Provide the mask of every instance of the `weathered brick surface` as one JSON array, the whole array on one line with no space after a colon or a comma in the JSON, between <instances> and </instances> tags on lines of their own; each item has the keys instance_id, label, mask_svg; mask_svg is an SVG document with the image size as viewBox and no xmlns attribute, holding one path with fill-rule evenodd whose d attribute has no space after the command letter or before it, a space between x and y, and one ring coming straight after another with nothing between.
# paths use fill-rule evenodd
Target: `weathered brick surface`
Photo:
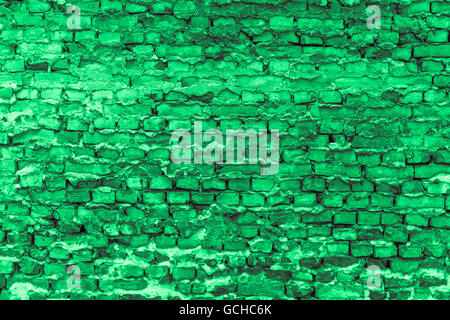
<instances>
[{"instance_id":1,"label":"weathered brick surface","mask_svg":"<svg viewBox=\"0 0 450 320\"><path fill-rule=\"evenodd\" d=\"M299 299L448 299L450 295L449 273L450 223L450 121L449 88L450 83L449 2L440 0L383 1L376 4L381 8L381 29L369 29L366 24L368 3L360 0L246 1L220 0L176 1L102 1L83 0L71 1L81 9L81 29L68 29L65 0L0 2L0 299L84 298L97 299L157 298L214 299L258 298ZM250 128L280 131L280 164L277 174L261 176L259 164L187 164L170 162L170 136L175 129L192 129L194 120L202 120L204 130ZM80 288L69 288L67 266L76 266L81 273ZM367 286L370 265L380 267L381 289Z\"/></svg>"}]
</instances>

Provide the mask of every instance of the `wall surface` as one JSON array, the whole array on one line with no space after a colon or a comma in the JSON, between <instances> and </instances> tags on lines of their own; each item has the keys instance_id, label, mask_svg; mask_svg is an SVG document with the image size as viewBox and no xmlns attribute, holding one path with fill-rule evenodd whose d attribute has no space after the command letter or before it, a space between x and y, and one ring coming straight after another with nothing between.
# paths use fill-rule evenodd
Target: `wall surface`
<instances>
[{"instance_id":1,"label":"wall surface","mask_svg":"<svg viewBox=\"0 0 450 320\"><path fill-rule=\"evenodd\" d=\"M263 0L143 1L0 1L0 299L133 299L137 298L232 299L254 298L305 299L446 299L450 298L450 116L449 93L450 79L450 2L435 0L411 1L310 0L306 1ZM201 123L203 132L211 128L225 135L228 129L279 131L279 164L273 174L261 174L262 162L239 164L199 161L175 162L171 156L175 129L194 130L194 121ZM271 146L277 140L268 136Z\"/></svg>"}]
</instances>

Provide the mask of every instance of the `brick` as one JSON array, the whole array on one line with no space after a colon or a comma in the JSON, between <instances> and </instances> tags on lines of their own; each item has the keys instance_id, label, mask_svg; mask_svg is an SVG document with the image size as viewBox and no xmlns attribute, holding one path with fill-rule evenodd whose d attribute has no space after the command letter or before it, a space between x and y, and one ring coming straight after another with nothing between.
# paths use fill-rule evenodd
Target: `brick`
<instances>
[{"instance_id":1,"label":"brick","mask_svg":"<svg viewBox=\"0 0 450 320\"><path fill-rule=\"evenodd\" d=\"M448 299L446 258L450 241L449 150L449 4L445 1L408 1L382 4L381 30L367 29L365 5L361 0L256 1L151 1L88 0L80 2L81 29L67 29L67 2L31 0L22 2L8 1L9 14L1 15L0 54L0 244L0 299L229 299ZM256 163L235 164L206 161L222 151L229 130L258 131ZM67 289L68 264L80 267L81 289ZM382 288L367 287L372 265L380 266ZM177 149L190 158L174 164ZM185 136L177 137L176 130L184 130ZM264 130L268 131L266 151ZM271 158L271 168L263 161Z\"/></svg>"},{"instance_id":2,"label":"brick","mask_svg":"<svg viewBox=\"0 0 450 320\"><path fill-rule=\"evenodd\" d=\"M404 208L444 208L444 198L440 197L410 197L401 196L397 197L397 207Z\"/></svg>"},{"instance_id":3,"label":"brick","mask_svg":"<svg viewBox=\"0 0 450 320\"><path fill-rule=\"evenodd\" d=\"M338 286L320 285L322 286L318 286L316 295L319 299L330 300L328 299L335 300L339 299L352 300L358 300L362 298L363 294L363 289L357 287L340 285Z\"/></svg>"},{"instance_id":4,"label":"brick","mask_svg":"<svg viewBox=\"0 0 450 320\"><path fill-rule=\"evenodd\" d=\"M373 246L369 244L359 243L355 243L350 246L351 251L351 254L356 257L365 257L370 256L373 254L374 250Z\"/></svg>"}]
</instances>

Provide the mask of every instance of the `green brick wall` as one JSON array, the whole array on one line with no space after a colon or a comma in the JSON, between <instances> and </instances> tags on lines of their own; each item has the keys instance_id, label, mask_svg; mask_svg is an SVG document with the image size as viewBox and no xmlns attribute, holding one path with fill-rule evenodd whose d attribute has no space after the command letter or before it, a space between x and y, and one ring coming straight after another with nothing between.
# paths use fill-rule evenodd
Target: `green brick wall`
<instances>
[{"instance_id":1,"label":"green brick wall","mask_svg":"<svg viewBox=\"0 0 450 320\"><path fill-rule=\"evenodd\" d=\"M0 1L0 299L124 299L137 298L232 299L255 298L300 299L444 299L450 298L450 128L449 123L450 47L449 40L450 2L437 0L410 1L306 0L103 1L85 0L32 1ZM279 130L279 166L275 174L262 175L258 164L176 163L171 160L171 134L178 129L193 130L194 121L201 121L204 129ZM379 29L366 7L376 4L380 10Z\"/></svg>"}]
</instances>

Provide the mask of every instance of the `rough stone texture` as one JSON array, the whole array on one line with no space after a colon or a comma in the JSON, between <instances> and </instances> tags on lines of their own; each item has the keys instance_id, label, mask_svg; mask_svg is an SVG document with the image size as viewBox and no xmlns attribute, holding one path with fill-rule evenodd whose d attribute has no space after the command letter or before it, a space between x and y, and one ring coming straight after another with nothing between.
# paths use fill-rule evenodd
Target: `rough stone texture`
<instances>
[{"instance_id":1,"label":"rough stone texture","mask_svg":"<svg viewBox=\"0 0 450 320\"><path fill-rule=\"evenodd\" d=\"M81 30L67 29L67 4L62 1L1 1L0 6L0 299L70 298L75 299L184 298L234 299L238 298L323 299L444 299L450 298L449 271L450 217L450 128L449 87L450 83L449 2L436 0L367 2L354 0L314 0L302 1L266 0L142 1L73 1L81 10ZM195 118L211 128L263 128L280 130L280 166L277 175L260 176L259 165L173 164L170 160L169 143L172 130L191 127ZM366 7L373 4L381 6L381 29L368 29ZM81 270L80 288L69 289L67 267L74 264ZM381 269L381 289L367 287L369 265Z\"/></svg>"}]
</instances>

